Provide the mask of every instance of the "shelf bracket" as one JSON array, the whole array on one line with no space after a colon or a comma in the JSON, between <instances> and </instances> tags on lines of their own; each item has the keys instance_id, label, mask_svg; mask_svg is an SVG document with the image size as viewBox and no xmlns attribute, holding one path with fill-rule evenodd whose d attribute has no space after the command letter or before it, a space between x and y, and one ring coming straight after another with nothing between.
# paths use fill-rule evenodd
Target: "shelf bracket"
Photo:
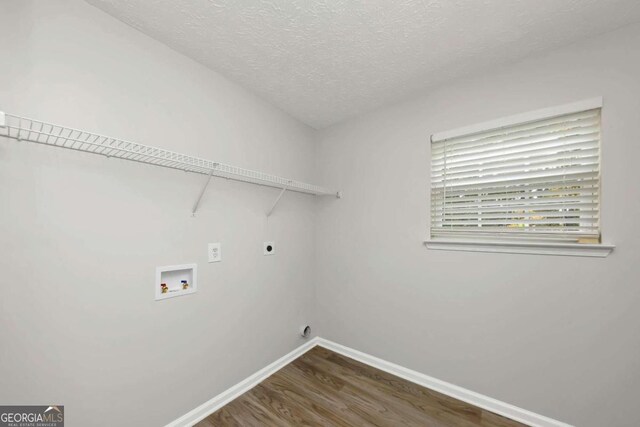
<instances>
[{"instance_id":1,"label":"shelf bracket","mask_svg":"<svg viewBox=\"0 0 640 427\"><path fill-rule=\"evenodd\" d=\"M266 213L267 217L271 216L272 213L282 197L286 191L286 188L283 188L277 197L269 211Z\"/></svg>"},{"instance_id":2,"label":"shelf bracket","mask_svg":"<svg viewBox=\"0 0 640 427\"><path fill-rule=\"evenodd\" d=\"M196 201L193 206L192 211L192 216L196 217L195 216L195 214L197 210L205 192L208 186L214 171L212 168L209 173L206 181Z\"/></svg>"}]
</instances>

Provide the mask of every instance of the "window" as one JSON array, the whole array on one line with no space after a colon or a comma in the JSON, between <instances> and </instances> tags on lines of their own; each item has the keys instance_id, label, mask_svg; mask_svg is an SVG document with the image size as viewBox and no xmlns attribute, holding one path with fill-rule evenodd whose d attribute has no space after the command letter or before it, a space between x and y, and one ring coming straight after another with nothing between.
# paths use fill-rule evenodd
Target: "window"
<instances>
[{"instance_id":1,"label":"window","mask_svg":"<svg viewBox=\"0 0 640 427\"><path fill-rule=\"evenodd\" d=\"M552 243L595 244L600 243L600 129L601 102L599 99L517 116L460 130L433 135L431 147L431 241L446 239L457 240Z\"/></svg>"}]
</instances>

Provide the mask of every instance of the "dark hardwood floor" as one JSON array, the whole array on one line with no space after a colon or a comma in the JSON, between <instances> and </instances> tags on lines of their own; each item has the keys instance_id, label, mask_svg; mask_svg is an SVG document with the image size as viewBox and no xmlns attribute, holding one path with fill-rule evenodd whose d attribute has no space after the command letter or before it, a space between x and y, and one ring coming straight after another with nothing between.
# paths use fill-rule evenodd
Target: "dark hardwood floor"
<instances>
[{"instance_id":1,"label":"dark hardwood floor","mask_svg":"<svg viewBox=\"0 0 640 427\"><path fill-rule=\"evenodd\" d=\"M320 347L315 347L250 390L197 424L197 427L226 426L453 426L482 426L507 427L524 425L420 386Z\"/></svg>"}]
</instances>

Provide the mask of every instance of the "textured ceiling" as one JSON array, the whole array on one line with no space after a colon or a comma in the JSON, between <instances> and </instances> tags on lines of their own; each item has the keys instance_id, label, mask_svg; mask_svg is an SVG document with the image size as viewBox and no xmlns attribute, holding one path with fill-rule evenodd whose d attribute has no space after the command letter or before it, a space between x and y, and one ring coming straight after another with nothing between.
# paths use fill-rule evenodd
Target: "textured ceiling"
<instances>
[{"instance_id":1,"label":"textured ceiling","mask_svg":"<svg viewBox=\"0 0 640 427\"><path fill-rule=\"evenodd\" d=\"M634 0L261 0L86 0L91 4L248 88L307 124L319 129L363 112L425 91L446 80L522 58L530 54L573 42L581 38L611 30L640 20L640 1Z\"/></svg>"}]
</instances>

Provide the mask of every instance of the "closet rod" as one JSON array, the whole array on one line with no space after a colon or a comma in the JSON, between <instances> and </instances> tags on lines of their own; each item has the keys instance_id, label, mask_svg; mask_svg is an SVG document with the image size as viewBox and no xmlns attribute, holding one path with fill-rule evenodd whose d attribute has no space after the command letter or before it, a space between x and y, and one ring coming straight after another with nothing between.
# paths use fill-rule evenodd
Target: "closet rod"
<instances>
[{"instance_id":1,"label":"closet rod","mask_svg":"<svg viewBox=\"0 0 640 427\"><path fill-rule=\"evenodd\" d=\"M91 153L121 159L213 176L319 196L329 196L340 197L340 193L323 187L274 175L212 161L151 146L141 144L68 127L10 114L0 111L0 135L14 139Z\"/></svg>"}]
</instances>

